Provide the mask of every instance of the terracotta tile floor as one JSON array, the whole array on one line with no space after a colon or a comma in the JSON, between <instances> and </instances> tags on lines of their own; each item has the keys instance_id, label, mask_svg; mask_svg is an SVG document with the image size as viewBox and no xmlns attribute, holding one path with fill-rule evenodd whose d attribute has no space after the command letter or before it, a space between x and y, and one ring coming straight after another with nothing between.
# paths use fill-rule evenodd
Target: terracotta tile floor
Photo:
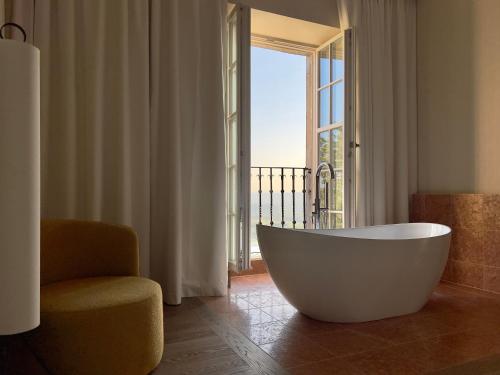
<instances>
[{"instance_id":1,"label":"terracotta tile floor","mask_svg":"<svg viewBox=\"0 0 500 375\"><path fill-rule=\"evenodd\" d=\"M227 297L202 298L203 302L228 324L236 328L292 374L363 374L367 375L384 374L421 374L457 368L464 364L473 369L475 361L483 361L492 356L500 354L500 296L445 284L439 285L424 308L420 312L406 316L359 324L340 324L315 321L301 314L284 299L267 274L233 278L232 286ZM500 371L500 360L487 362L490 367ZM460 372L475 374L480 372Z\"/></svg>"}]
</instances>

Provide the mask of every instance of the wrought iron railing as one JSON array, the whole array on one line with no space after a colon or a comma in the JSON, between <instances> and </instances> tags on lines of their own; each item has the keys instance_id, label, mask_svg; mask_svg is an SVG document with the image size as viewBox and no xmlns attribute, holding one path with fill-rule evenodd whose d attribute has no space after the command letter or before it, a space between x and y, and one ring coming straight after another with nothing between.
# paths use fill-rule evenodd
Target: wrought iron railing
<instances>
[{"instance_id":1,"label":"wrought iron railing","mask_svg":"<svg viewBox=\"0 0 500 375\"><path fill-rule=\"evenodd\" d=\"M276 224L275 219L279 220L279 224L283 227L290 225L294 228L299 224L306 228L309 221L308 206L309 180L312 169L305 167L262 167L256 166L251 168L252 190L258 192L258 221L261 225L268 212L269 225L273 226ZM288 216L285 214L287 210L285 194L292 194L287 197L292 201L287 203L291 206L291 211ZM279 194L280 204L275 204L274 199L275 192ZM297 195L299 195L299 204L301 209L297 209ZM266 194L268 198L268 202L262 202ZM276 213L275 206L279 206L280 212ZM267 191L262 190L264 185L268 187ZM278 190L275 190L276 182L278 183ZM254 177L258 178L255 181Z\"/></svg>"}]
</instances>

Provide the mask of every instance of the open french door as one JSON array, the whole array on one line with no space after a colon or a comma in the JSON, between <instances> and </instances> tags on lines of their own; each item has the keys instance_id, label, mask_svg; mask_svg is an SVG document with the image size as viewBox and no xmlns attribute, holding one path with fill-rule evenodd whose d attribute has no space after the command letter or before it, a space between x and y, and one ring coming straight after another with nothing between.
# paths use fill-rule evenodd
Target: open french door
<instances>
[{"instance_id":1,"label":"open french door","mask_svg":"<svg viewBox=\"0 0 500 375\"><path fill-rule=\"evenodd\" d=\"M227 71L226 80L227 84L226 97L226 132L227 212L227 237L229 270L237 272L250 268L250 171L250 42L251 38L250 23L250 9L244 6L234 5L228 16L227 23L228 46L227 51Z\"/></svg>"},{"instance_id":2,"label":"open french door","mask_svg":"<svg viewBox=\"0 0 500 375\"><path fill-rule=\"evenodd\" d=\"M355 196L355 170L356 148L353 105L354 75L353 65L352 30L346 30L319 47L316 52L317 67L316 72L316 118L314 130L313 152L316 166L323 162L331 163L335 172L335 180L330 180L328 171L324 169L320 181L320 206L328 209L321 213L320 228L340 228L354 226Z\"/></svg>"}]
</instances>

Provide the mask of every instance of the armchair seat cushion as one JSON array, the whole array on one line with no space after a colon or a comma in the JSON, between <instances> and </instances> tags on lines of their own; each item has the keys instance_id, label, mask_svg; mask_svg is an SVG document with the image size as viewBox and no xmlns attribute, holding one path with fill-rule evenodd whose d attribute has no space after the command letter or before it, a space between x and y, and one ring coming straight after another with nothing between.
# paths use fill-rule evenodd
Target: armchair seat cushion
<instances>
[{"instance_id":1,"label":"armchair seat cushion","mask_svg":"<svg viewBox=\"0 0 500 375\"><path fill-rule=\"evenodd\" d=\"M131 276L111 276L76 279L46 284L41 289L41 320L43 324L31 335L30 342L37 354L54 374L135 374L146 374L152 370L160 360L163 352L162 294L160 286L152 280Z\"/></svg>"}]
</instances>

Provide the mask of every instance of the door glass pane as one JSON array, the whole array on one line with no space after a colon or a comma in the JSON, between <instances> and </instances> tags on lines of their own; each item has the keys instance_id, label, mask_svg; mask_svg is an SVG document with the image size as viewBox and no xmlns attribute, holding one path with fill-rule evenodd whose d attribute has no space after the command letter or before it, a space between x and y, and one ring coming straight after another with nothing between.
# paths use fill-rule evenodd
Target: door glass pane
<instances>
[{"instance_id":1,"label":"door glass pane","mask_svg":"<svg viewBox=\"0 0 500 375\"><path fill-rule=\"evenodd\" d=\"M337 213L329 212L329 228L343 228L343 220L342 216L344 216L340 213Z\"/></svg>"},{"instance_id":2,"label":"door glass pane","mask_svg":"<svg viewBox=\"0 0 500 375\"><path fill-rule=\"evenodd\" d=\"M334 42L331 46L331 57L332 81L335 81L344 77L344 60L343 41L343 37Z\"/></svg>"},{"instance_id":3,"label":"door glass pane","mask_svg":"<svg viewBox=\"0 0 500 375\"><path fill-rule=\"evenodd\" d=\"M234 167L230 169L230 187L231 185L230 194L230 200L229 204L230 214L235 215L237 214L238 210L237 188L237 168Z\"/></svg>"},{"instance_id":4,"label":"door glass pane","mask_svg":"<svg viewBox=\"0 0 500 375\"><path fill-rule=\"evenodd\" d=\"M229 24L230 52L229 54L230 58L230 64L234 63L237 59L237 34L236 17L234 17Z\"/></svg>"},{"instance_id":5,"label":"door glass pane","mask_svg":"<svg viewBox=\"0 0 500 375\"><path fill-rule=\"evenodd\" d=\"M344 82L342 81L337 83L332 86L332 123L338 123L344 121Z\"/></svg>"},{"instance_id":6,"label":"door glass pane","mask_svg":"<svg viewBox=\"0 0 500 375\"><path fill-rule=\"evenodd\" d=\"M232 114L236 112L237 108L237 91L238 93L237 86L238 82L237 77L237 71L236 67L234 67L230 70L229 77L230 82L229 103L229 114Z\"/></svg>"},{"instance_id":7,"label":"door glass pane","mask_svg":"<svg viewBox=\"0 0 500 375\"><path fill-rule=\"evenodd\" d=\"M236 263L236 252L235 252L231 250L235 248L231 245L233 244L233 239L234 235L231 229L233 225L232 223L233 221L233 216L229 214L229 210L228 213L226 223L227 228L226 235L228 250L228 262L235 263Z\"/></svg>"},{"instance_id":8,"label":"door glass pane","mask_svg":"<svg viewBox=\"0 0 500 375\"><path fill-rule=\"evenodd\" d=\"M318 137L318 157L319 163L324 162L329 162L330 160L330 146L329 133L330 132L326 131L325 132L321 132Z\"/></svg>"},{"instance_id":9,"label":"door glass pane","mask_svg":"<svg viewBox=\"0 0 500 375\"><path fill-rule=\"evenodd\" d=\"M343 167L343 159L344 155L343 154L344 150L343 128L341 127L335 129L331 131L331 144L330 148L331 152L331 157L330 161L335 169Z\"/></svg>"},{"instance_id":10,"label":"door glass pane","mask_svg":"<svg viewBox=\"0 0 500 375\"><path fill-rule=\"evenodd\" d=\"M239 244L238 243L238 238L239 237L234 234L238 233L240 224L237 216L233 215L232 217L231 215L231 232L231 247L233 250L234 258L235 262L238 257Z\"/></svg>"},{"instance_id":11,"label":"door glass pane","mask_svg":"<svg viewBox=\"0 0 500 375\"><path fill-rule=\"evenodd\" d=\"M319 97L319 126L321 127L326 126L330 124L330 89L329 87L322 90L320 90Z\"/></svg>"},{"instance_id":12,"label":"door glass pane","mask_svg":"<svg viewBox=\"0 0 500 375\"><path fill-rule=\"evenodd\" d=\"M331 190L332 182L330 174L327 168L325 168L321 171L320 178L319 192L320 202L320 207L322 208L326 208L327 206L327 196L326 192ZM328 195L328 200L330 200L331 196L331 194ZM330 206L330 204L328 201L328 206Z\"/></svg>"},{"instance_id":13,"label":"door glass pane","mask_svg":"<svg viewBox=\"0 0 500 375\"><path fill-rule=\"evenodd\" d=\"M330 81L330 74L329 51L329 47L327 46L319 52L319 68L318 66L319 74L319 87L321 87L329 83Z\"/></svg>"},{"instance_id":14,"label":"door glass pane","mask_svg":"<svg viewBox=\"0 0 500 375\"><path fill-rule=\"evenodd\" d=\"M329 188L330 186L329 205L329 210L342 211L343 207L343 174L341 170L335 170L335 177L334 181L330 181Z\"/></svg>"},{"instance_id":15,"label":"door glass pane","mask_svg":"<svg viewBox=\"0 0 500 375\"><path fill-rule=\"evenodd\" d=\"M237 124L237 120L236 115L229 120L229 124L228 153L228 167L236 166L237 160L237 147L238 143L237 132L238 131Z\"/></svg>"}]
</instances>

